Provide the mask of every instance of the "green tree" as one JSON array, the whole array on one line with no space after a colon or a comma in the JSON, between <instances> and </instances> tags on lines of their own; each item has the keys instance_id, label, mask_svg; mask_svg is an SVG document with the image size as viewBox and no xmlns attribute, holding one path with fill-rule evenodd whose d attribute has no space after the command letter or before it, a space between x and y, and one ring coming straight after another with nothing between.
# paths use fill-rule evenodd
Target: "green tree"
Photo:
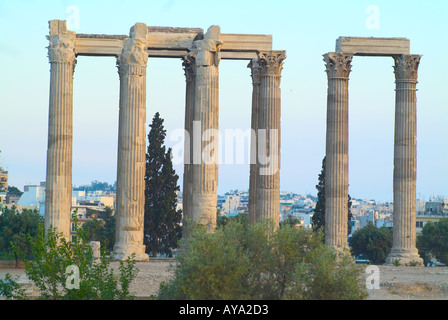
<instances>
[{"instance_id":1,"label":"green tree","mask_svg":"<svg viewBox=\"0 0 448 320\"><path fill-rule=\"evenodd\" d=\"M292 216L288 216L287 218L280 223L280 227L284 226L285 225L289 225L295 227L301 224L301 220L297 218Z\"/></svg>"},{"instance_id":2,"label":"green tree","mask_svg":"<svg viewBox=\"0 0 448 320\"><path fill-rule=\"evenodd\" d=\"M27 255L31 254L31 246L28 240L28 236L35 236L38 230L39 226L43 224L43 217L35 210L24 209L20 213L14 205L12 208L4 208L3 212L0 216L0 252L13 252L12 247L13 249L12 243L23 252ZM16 267L18 267L19 261L19 256L14 252Z\"/></svg>"},{"instance_id":3,"label":"green tree","mask_svg":"<svg viewBox=\"0 0 448 320\"><path fill-rule=\"evenodd\" d=\"M321 230L324 234L325 228L325 187L326 165L326 157L324 157L322 161L322 167L321 172L318 176L318 184L315 186L318 192L317 196L317 200L315 210L312 219L312 227L314 231ZM350 234L352 226L351 227L350 222L353 216L351 210L352 203L350 194L348 196L348 234Z\"/></svg>"},{"instance_id":4,"label":"green tree","mask_svg":"<svg viewBox=\"0 0 448 320\"><path fill-rule=\"evenodd\" d=\"M442 218L437 223L429 222L424 225L420 234L417 238L417 247L421 256L423 257L426 263L430 262L431 255L432 256L441 262L448 265L448 218Z\"/></svg>"},{"instance_id":5,"label":"green tree","mask_svg":"<svg viewBox=\"0 0 448 320\"><path fill-rule=\"evenodd\" d=\"M220 210L217 210L217 227L220 226L224 226L233 221L246 225L249 224L249 220L248 213L242 212L234 216L230 216L224 215L220 213Z\"/></svg>"},{"instance_id":6,"label":"green tree","mask_svg":"<svg viewBox=\"0 0 448 320\"><path fill-rule=\"evenodd\" d=\"M174 277L170 282L161 284L158 299L191 299L195 300L210 299L222 300L255 299L269 300L286 299L362 299L366 297L365 284L362 280L363 271L359 265L355 265L350 255L325 246L320 233L305 229L297 229L287 224L274 230L273 226L268 223L246 224L233 220L217 228L214 233L210 233L202 226L195 226L189 231L190 237L182 240L184 249L176 257L177 262L174 271Z\"/></svg>"},{"instance_id":7,"label":"green tree","mask_svg":"<svg viewBox=\"0 0 448 320\"><path fill-rule=\"evenodd\" d=\"M86 236L89 241L100 241L101 243L102 248L103 246L101 232L104 227L104 222L102 219L94 218L87 221L82 224L82 228L86 231Z\"/></svg>"},{"instance_id":8,"label":"green tree","mask_svg":"<svg viewBox=\"0 0 448 320\"><path fill-rule=\"evenodd\" d=\"M145 191L145 195L144 242L146 246L146 252L154 257L160 253L168 256L172 256L173 252L172 250L178 247L178 242L181 237L182 232L180 224L182 216L181 211L176 209L177 201L177 192L181 188L177 185L178 177L173 168L171 157L171 147L167 152L164 143L166 132L163 126L163 120L157 111L152 121L148 135L148 144L146 158Z\"/></svg>"},{"instance_id":9,"label":"green tree","mask_svg":"<svg viewBox=\"0 0 448 320\"><path fill-rule=\"evenodd\" d=\"M94 218L85 222L82 226L86 233L86 236L89 241L100 241L101 247L105 248L107 253L112 252L115 241L115 219L112 208L106 207L104 211L96 211L98 214L98 218Z\"/></svg>"},{"instance_id":10,"label":"green tree","mask_svg":"<svg viewBox=\"0 0 448 320\"><path fill-rule=\"evenodd\" d=\"M12 186L8 186L7 193L11 195L19 196L19 197L24 193L17 188L18 187Z\"/></svg>"},{"instance_id":11,"label":"green tree","mask_svg":"<svg viewBox=\"0 0 448 320\"><path fill-rule=\"evenodd\" d=\"M115 243L115 227L116 225L114 213L112 209L112 208L107 206L104 211L99 215L103 219L104 223L103 229L101 231L101 238L102 242L101 245L105 248L107 253L111 253L113 251L113 247Z\"/></svg>"},{"instance_id":12,"label":"green tree","mask_svg":"<svg viewBox=\"0 0 448 320\"><path fill-rule=\"evenodd\" d=\"M368 224L368 225L356 231L351 238L350 242L352 253L356 256L362 254L374 264L383 264L385 260L390 252L392 245L392 232L389 228L385 227L378 228L371 223Z\"/></svg>"}]
</instances>

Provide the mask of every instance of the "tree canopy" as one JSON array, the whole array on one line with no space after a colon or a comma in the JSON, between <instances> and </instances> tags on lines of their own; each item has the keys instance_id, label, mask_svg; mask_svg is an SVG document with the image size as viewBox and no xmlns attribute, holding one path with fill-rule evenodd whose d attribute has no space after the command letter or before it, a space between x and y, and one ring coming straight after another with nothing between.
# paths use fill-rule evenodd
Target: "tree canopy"
<instances>
[{"instance_id":1,"label":"tree canopy","mask_svg":"<svg viewBox=\"0 0 448 320\"><path fill-rule=\"evenodd\" d=\"M371 223L368 224L368 225L356 231L351 238L350 243L352 253L356 256L362 254L374 264L383 264L385 260L390 252L392 245L392 232L389 228L385 227L378 228Z\"/></svg>"},{"instance_id":2,"label":"tree canopy","mask_svg":"<svg viewBox=\"0 0 448 320\"><path fill-rule=\"evenodd\" d=\"M100 241L101 247L105 248L108 253L112 252L115 241L115 219L112 208L106 207L104 211L97 211L98 215L98 218L94 218L85 222L82 227L86 232L88 240L93 241Z\"/></svg>"},{"instance_id":3,"label":"tree canopy","mask_svg":"<svg viewBox=\"0 0 448 320\"><path fill-rule=\"evenodd\" d=\"M166 132L163 125L164 121L157 112L152 121L148 135L148 144L146 158L145 195L144 242L146 246L146 252L154 257L160 254L164 254L168 256L172 256L173 250L178 247L178 241L181 237L182 232L180 223L182 218L181 210L176 210L177 202L177 193L180 189L177 183L179 177L173 168L171 157L171 147L167 151L164 143Z\"/></svg>"},{"instance_id":4,"label":"tree canopy","mask_svg":"<svg viewBox=\"0 0 448 320\"><path fill-rule=\"evenodd\" d=\"M442 218L436 223L432 222L428 222L424 225L420 234L417 238L417 247L422 258L424 258L426 264L430 261L431 256L435 258L441 262L448 265L448 218Z\"/></svg>"},{"instance_id":5,"label":"tree canopy","mask_svg":"<svg viewBox=\"0 0 448 320\"><path fill-rule=\"evenodd\" d=\"M0 252L13 252L13 244L27 255L31 254L31 247L28 238L36 235L39 227L43 225L43 218L36 210L24 209L20 213L15 206L11 208L5 207L2 214L0 216ZM19 258L15 253L16 267L18 266Z\"/></svg>"}]
</instances>

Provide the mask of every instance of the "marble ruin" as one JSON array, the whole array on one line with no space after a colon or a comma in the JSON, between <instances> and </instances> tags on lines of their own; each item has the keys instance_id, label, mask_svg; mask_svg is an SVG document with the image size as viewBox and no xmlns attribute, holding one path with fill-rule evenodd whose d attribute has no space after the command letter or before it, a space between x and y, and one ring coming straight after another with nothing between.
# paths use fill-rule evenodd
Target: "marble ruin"
<instances>
[{"instance_id":1,"label":"marble ruin","mask_svg":"<svg viewBox=\"0 0 448 320\"><path fill-rule=\"evenodd\" d=\"M399 259L402 265L414 261L421 264L422 260L416 248L416 95L417 73L421 55L413 55L409 53L409 40L401 38L374 38L340 37L336 42L336 52L331 52L324 55L328 80L327 110L326 157L326 193L325 240L327 245L335 247L342 247L347 246L348 178L348 83L352 60L354 56L392 56L395 62L394 68L396 83L394 155L393 197L394 206L393 219L393 246L385 264L391 264L394 259Z\"/></svg>"},{"instance_id":2,"label":"marble ruin","mask_svg":"<svg viewBox=\"0 0 448 320\"><path fill-rule=\"evenodd\" d=\"M145 123L146 115L146 68L149 57L163 57L181 59L186 78L185 117L185 131L192 134L198 133L202 138L200 143L192 143L185 138L184 159L183 202L184 223L192 222L202 224L212 231L216 225L216 213L218 174L218 161L203 161L201 154L208 141L217 142L217 138L210 134L210 129L218 129L219 103L219 64L221 59L248 60L252 79L251 156L249 190L249 218L252 223L265 219L273 219L278 226L280 216L279 209L280 183L280 123L281 105L280 82L285 52L272 50L272 35L222 34L219 26L212 26L205 32L197 28L150 27L138 22L131 28L129 36L119 35L80 34L67 30L65 20L50 20L48 56L51 64L46 189L45 225L55 227L67 237L70 233L71 192L72 188L73 92L73 77L77 56L116 56L120 82L116 217L116 241L114 249L116 259L124 259L134 253L137 260L148 260L143 243L144 189L146 139ZM326 210L325 241L328 246L340 248L347 246L348 154L348 84L353 56L392 56L395 62L396 94L394 165L394 213L393 246L387 264L398 258L402 262L421 261L416 248L415 206L416 196L416 90L418 66L421 56L409 54L409 40L401 38L368 38L340 37L336 42L336 50L324 55L328 80L326 150ZM275 165L268 167L265 161L260 161L260 152L275 159ZM262 131L266 136L263 144L257 137ZM216 158L217 147L210 156ZM270 144L276 144L273 152Z\"/></svg>"},{"instance_id":3,"label":"marble ruin","mask_svg":"<svg viewBox=\"0 0 448 320\"><path fill-rule=\"evenodd\" d=\"M137 260L148 260L143 243L144 187L146 140L145 126L146 114L146 69L148 57L164 57L181 59L186 78L185 130L191 134L196 130L202 138L201 144L185 142L185 163L183 193L183 206L184 222L192 221L206 226L212 231L216 225L216 214L218 171L217 161L204 162L201 155L206 143L216 138L209 135L209 129L218 129L219 102L218 98L219 90L218 75L220 59L248 60L252 74L253 96L251 127L267 133L267 139L277 144L276 155L269 154L271 148L264 153L276 159L277 166L265 171L266 163L259 161L255 152L263 147L252 147L251 159L255 159L250 171L251 222L270 217L279 223L279 204L280 114L280 80L285 51L272 51L272 35L223 34L218 26L212 26L204 33L202 29L192 28L150 27L142 23L137 23L131 28L129 36L119 35L77 34L67 29L65 21L53 20L49 22L50 28L48 55L51 66L48 145L47 156L47 186L45 220L45 228L55 227L67 237L70 233L70 221L72 178L73 98L73 76L77 56L113 56L117 58L120 82L118 158L117 166L116 235L114 254L117 259L124 259L134 253Z\"/></svg>"}]
</instances>

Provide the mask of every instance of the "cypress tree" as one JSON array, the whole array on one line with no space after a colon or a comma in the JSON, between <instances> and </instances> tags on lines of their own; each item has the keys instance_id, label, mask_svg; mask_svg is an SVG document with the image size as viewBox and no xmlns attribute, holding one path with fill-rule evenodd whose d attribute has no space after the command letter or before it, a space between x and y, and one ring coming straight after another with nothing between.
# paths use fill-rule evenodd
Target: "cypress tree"
<instances>
[{"instance_id":1,"label":"cypress tree","mask_svg":"<svg viewBox=\"0 0 448 320\"><path fill-rule=\"evenodd\" d=\"M314 214L312 218L312 227L314 231L321 230L324 234L325 228L325 177L326 173L325 168L326 157L324 157L322 161L322 167L321 172L318 176L318 184L315 186L318 192L317 196L318 198L315 209ZM352 205L351 197L352 196L348 195L348 234L350 234L351 230L350 220L352 219L351 207Z\"/></svg>"},{"instance_id":2,"label":"cypress tree","mask_svg":"<svg viewBox=\"0 0 448 320\"><path fill-rule=\"evenodd\" d=\"M315 210L312 219L312 226L314 231L320 230L324 233L325 223L325 160L325 156L322 162L322 167L321 172L318 176L318 183L316 186L317 192L318 190L317 196L317 200Z\"/></svg>"},{"instance_id":3,"label":"cypress tree","mask_svg":"<svg viewBox=\"0 0 448 320\"><path fill-rule=\"evenodd\" d=\"M148 144L146 158L145 187L145 207L144 228L146 251L149 255L155 257L160 253L171 257L173 249L177 248L179 240L181 236L181 210L176 210L177 196L177 192L181 188L177 185L178 177L173 168L171 156L171 147L166 151L164 144L166 135L166 131L163 126L163 120L157 111L152 121L148 135Z\"/></svg>"}]
</instances>

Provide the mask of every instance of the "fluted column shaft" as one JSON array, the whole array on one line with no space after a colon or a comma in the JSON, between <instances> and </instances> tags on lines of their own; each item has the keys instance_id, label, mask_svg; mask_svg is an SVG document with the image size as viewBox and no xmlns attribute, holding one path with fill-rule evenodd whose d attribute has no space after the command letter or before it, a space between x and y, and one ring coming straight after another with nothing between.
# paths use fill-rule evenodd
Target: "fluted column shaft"
<instances>
[{"instance_id":1,"label":"fluted column shaft","mask_svg":"<svg viewBox=\"0 0 448 320\"><path fill-rule=\"evenodd\" d=\"M191 205L192 201L192 188L193 184L192 175L193 158L192 160L193 150L193 145L192 141L195 98L196 68L195 55L190 54L183 59L183 66L185 71L186 81L185 113L185 131L184 154L184 162L183 185L182 195L183 209L183 235L185 239L187 235L189 221L193 220L193 216L194 216Z\"/></svg>"},{"instance_id":2,"label":"fluted column shaft","mask_svg":"<svg viewBox=\"0 0 448 320\"><path fill-rule=\"evenodd\" d=\"M148 55L145 48L146 44L147 26L139 22L131 29L130 38L125 41L122 53L119 60L120 92L119 127L117 171L116 227L116 242L114 248L114 255L116 259L125 259L135 253L135 260L149 260L143 244L144 216L145 165L146 135L145 125L146 115L146 67Z\"/></svg>"},{"instance_id":3,"label":"fluted column shaft","mask_svg":"<svg viewBox=\"0 0 448 320\"><path fill-rule=\"evenodd\" d=\"M66 238L70 239L70 233L72 178L73 111L73 76L75 61L74 41L76 36L74 32L67 31L65 21L53 20L50 23L50 44L48 48L49 61L51 65L50 78L49 113L47 158L46 181L45 218L45 231L52 227Z\"/></svg>"},{"instance_id":4,"label":"fluted column shaft","mask_svg":"<svg viewBox=\"0 0 448 320\"><path fill-rule=\"evenodd\" d=\"M280 84L283 62L286 56L284 51L271 51L259 53L258 62L260 68L259 103L257 118L257 169L256 192L256 207L255 222L266 220L271 220L275 226L279 226L280 216L280 174L281 116L281 95Z\"/></svg>"},{"instance_id":5,"label":"fluted column shaft","mask_svg":"<svg viewBox=\"0 0 448 320\"><path fill-rule=\"evenodd\" d=\"M257 181L258 172L257 153L257 149L258 116L260 101L260 67L258 63L258 59L253 59L247 67L251 69L252 85L252 97L251 120L251 134L250 165L249 192L248 210L250 223L254 224L257 220L256 215L257 210L256 205Z\"/></svg>"},{"instance_id":6,"label":"fluted column shaft","mask_svg":"<svg viewBox=\"0 0 448 320\"><path fill-rule=\"evenodd\" d=\"M216 226L216 216L218 175L219 121L219 75L218 68L220 60L220 26L211 26L202 40L195 41L195 53L196 58L195 65L194 102L193 112L192 157L193 163L190 168L191 194L191 202L188 206L189 218L196 223L206 226L209 231L213 231Z\"/></svg>"},{"instance_id":7,"label":"fluted column shaft","mask_svg":"<svg viewBox=\"0 0 448 320\"><path fill-rule=\"evenodd\" d=\"M348 100L348 84L351 67L352 56L341 53L329 53L324 55L328 80L327 105L326 159L325 168L326 168L325 185L325 245L332 247L340 248L347 246L348 226Z\"/></svg>"},{"instance_id":8,"label":"fluted column shaft","mask_svg":"<svg viewBox=\"0 0 448 320\"><path fill-rule=\"evenodd\" d=\"M391 251L385 263L392 263L394 259L400 259L402 264L408 263L413 260L421 263L422 261L416 248L416 136L416 93L417 75L418 67L421 55L402 55L394 57L395 63L394 67L396 82L395 129L394 150L394 167L393 190L394 202L393 223L393 243Z\"/></svg>"}]
</instances>

